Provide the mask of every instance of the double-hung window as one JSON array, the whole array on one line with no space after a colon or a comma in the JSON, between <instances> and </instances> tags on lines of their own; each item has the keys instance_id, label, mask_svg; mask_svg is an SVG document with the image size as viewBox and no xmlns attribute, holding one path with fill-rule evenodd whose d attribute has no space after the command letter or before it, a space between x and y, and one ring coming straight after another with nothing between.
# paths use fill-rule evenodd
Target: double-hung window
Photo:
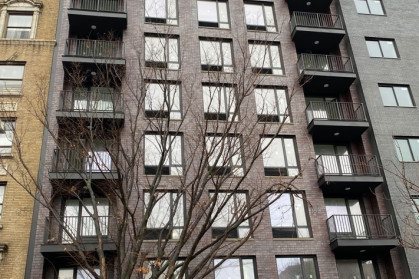
<instances>
[{"instance_id":1,"label":"double-hung window","mask_svg":"<svg viewBox=\"0 0 419 279\"><path fill-rule=\"evenodd\" d=\"M384 11L383 7L382 2L381 0L355 0L356 9L358 13L363 14L382 15L384 15Z\"/></svg>"},{"instance_id":2,"label":"double-hung window","mask_svg":"<svg viewBox=\"0 0 419 279\"><path fill-rule=\"evenodd\" d=\"M203 92L204 114L206 120L220 120L239 121L239 116L236 110L236 104L235 89L233 86L217 85L205 85L205 83L202 87Z\"/></svg>"},{"instance_id":3,"label":"double-hung window","mask_svg":"<svg viewBox=\"0 0 419 279\"><path fill-rule=\"evenodd\" d=\"M414 137L408 138L410 137L396 137L398 138L394 138L394 144L396 151L398 159L401 162L418 162L419 160L419 138Z\"/></svg>"},{"instance_id":4,"label":"double-hung window","mask_svg":"<svg viewBox=\"0 0 419 279\"><path fill-rule=\"evenodd\" d=\"M177 0L145 0L145 22L160 23L174 25L178 24Z\"/></svg>"},{"instance_id":5,"label":"double-hung window","mask_svg":"<svg viewBox=\"0 0 419 279\"><path fill-rule=\"evenodd\" d=\"M405 107L413 107L414 105L412 99L411 93L408 86L398 85L379 85L379 89L380 93L384 106Z\"/></svg>"},{"instance_id":6,"label":"double-hung window","mask_svg":"<svg viewBox=\"0 0 419 279\"><path fill-rule=\"evenodd\" d=\"M32 18L33 18L32 14L10 14L9 13L8 18L7 28L5 36L6 38L15 39L29 39L31 34Z\"/></svg>"},{"instance_id":7,"label":"double-hung window","mask_svg":"<svg viewBox=\"0 0 419 279\"><path fill-rule=\"evenodd\" d=\"M58 279L86 279L95 278L92 273L87 270L84 269L79 267L76 267L72 268L60 268L58 271ZM99 275L100 275L100 268L96 267L95 269L94 267L94 272Z\"/></svg>"},{"instance_id":8,"label":"double-hung window","mask_svg":"<svg viewBox=\"0 0 419 279\"><path fill-rule=\"evenodd\" d=\"M151 210L150 216L147 222L146 239L179 239L184 225L184 198L181 194L173 192L156 192L153 197L147 191L144 198L145 211Z\"/></svg>"},{"instance_id":9,"label":"double-hung window","mask_svg":"<svg viewBox=\"0 0 419 279\"><path fill-rule=\"evenodd\" d=\"M256 262L254 258L239 257L241 258L234 258L226 259L223 263L221 259L214 259L214 266L220 264L214 271L214 275L215 279L257 279L256 270Z\"/></svg>"},{"instance_id":10,"label":"double-hung window","mask_svg":"<svg viewBox=\"0 0 419 279\"><path fill-rule=\"evenodd\" d=\"M233 72L232 44L231 40L217 39L200 38L200 43L201 69L205 71L212 71Z\"/></svg>"},{"instance_id":11,"label":"double-hung window","mask_svg":"<svg viewBox=\"0 0 419 279\"><path fill-rule=\"evenodd\" d=\"M144 164L145 174L150 175L158 174L167 175L182 175L183 173L182 141L182 136L169 134L168 135L154 134L146 134L144 139L145 143L144 150Z\"/></svg>"},{"instance_id":12,"label":"double-hung window","mask_svg":"<svg viewBox=\"0 0 419 279\"><path fill-rule=\"evenodd\" d=\"M0 218L1 220L3 205L5 192L6 184L4 183L0 183Z\"/></svg>"},{"instance_id":13,"label":"double-hung window","mask_svg":"<svg viewBox=\"0 0 419 279\"><path fill-rule=\"evenodd\" d=\"M15 121L11 120L6 120L0 119L0 125L3 131L0 134L0 156L3 155L11 155L12 151L12 147L14 135L15 125Z\"/></svg>"},{"instance_id":14,"label":"double-hung window","mask_svg":"<svg viewBox=\"0 0 419 279\"><path fill-rule=\"evenodd\" d=\"M276 43L261 41L249 41L249 46L250 62L252 69L253 73L264 74L284 75L281 59L280 50L280 44Z\"/></svg>"},{"instance_id":15,"label":"double-hung window","mask_svg":"<svg viewBox=\"0 0 419 279\"><path fill-rule=\"evenodd\" d=\"M280 194L269 194L269 200L270 204L269 209L271 219L271 223L273 235L274 238L298 238L311 237L306 210L306 205L303 193L282 193Z\"/></svg>"},{"instance_id":16,"label":"double-hung window","mask_svg":"<svg viewBox=\"0 0 419 279\"><path fill-rule=\"evenodd\" d=\"M289 124L290 120L286 90L281 88L275 88L257 87L254 89L256 104L257 116L259 121L266 122L284 122Z\"/></svg>"},{"instance_id":17,"label":"double-hung window","mask_svg":"<svg viewBox=\"0 0 419 279\"><path fill-rule=\"evenodd\" d=\"M264 172L266 176L293 176L298 175L299 171L297 160L295 145L295 139L292 137L263 137L261 140L261 146L264 150L262 155L264 167Z\"/></svg>"},{"instance_id":18,"label":"double-hung window","mask_svg":"<svg viewBox=\"0 0 419 279\"><path fill-rule=\"evenodd\" d=\"M226 29L230 28L228 12L228 8L227 1L219 0L197 0L198 14L198 18L199 26L215 27L219 28Z\"/></svg>"},{"instance_id":19,"label":"double-hung window","mask_svg":"<svg viewBox=\"0 0 419 279\"><path fill-rule=\"evenodd\" d=\"M24 70L24 66L22 65L0 65L0 95L8 95L19 94L22 86L22 82Z\"/></svg>"},{"instance_id":20,"label":"double-hung window","mask_svg":"<svg viewBox=\"0 0 419 279\"><path fill-rule=\"evenodd\" d=\"M398 54L397 53L394 39L382 39L370 38L366 38L366 43L368 51L370 57L387 58L398 58Z\"/></svg>"},{"instance_id":21,"label":"double-hung window","mask_svg":"<svg viewBox=\"0 0 419 279\"><path fill-rule=\"evenodd\" d=\"M292 278L307 279L315 279L319 278L317 269L317 265L316 261L314 257L304 256L298 257L300 256L294 256L286 257L288 256L282 257L282 256L276 258L277 267L278 271L278 275L279 279L288 279ZM362 278L360 277L352 277L355 278Z\"/></svg>"},{"instance_id":22,"label":"double-hung window","mask_svg":"<svg viewBox=\"0 0 419 279\"><path fill-rule=\"evenodd\" d=\"M176 70L180 68L179 49L179 38L175 36L161 35L146 35L145 40L145 63L146 67L159 68L164 68Z\"/></svg>"},{"instance_id":23,"label":"double-hung window","mask_svg":"<svg viewBox=\"0 0 419 279\"><path fill-rule=\"evenodd\" d=\"M145 116L153 118L162 118L181 119L180 90L180 85L176 82L173 83L147 82L145 86L146 87L145 106Z\"/></svg>"},{"instance_id":24,"label":"double-hung window","mask_svg":"<svg viewBox=\"0 0 419 279\"><path fill-rule=\"evenodd\" d=\"M208 158L209 170L211 174L220 175L225 175L242 176L244 173L244 169L241 137L232 135L233 136L207 135L205 139L206 149L207 154Z\"/></svg>"},{"instance_id":25,"label":"double-hung window","mask_svg":"<svg viewBox=\"0 0 419 279\"><path fill-rule=\"evenodd\" d=\"M272 3L267 3L259 1L255 2L246 2L244 6L245 8L245 16L247 28L249 30L255 30L273 32L277 31L274 11Z\"/></svg>"}]
</instances>

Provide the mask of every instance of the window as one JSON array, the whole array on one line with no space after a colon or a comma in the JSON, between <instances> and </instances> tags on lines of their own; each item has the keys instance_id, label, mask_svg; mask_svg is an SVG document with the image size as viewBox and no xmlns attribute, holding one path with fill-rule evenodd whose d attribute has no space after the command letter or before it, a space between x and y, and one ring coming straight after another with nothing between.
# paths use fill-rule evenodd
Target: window
<instances>
[{"instance_id":1,"label":"window","mask_svg":"<svg viewBox=\"0 0 419 279\"><path fill-rule=\"evenodd\" d=\"M168 192L162 193L157 192L152 199L150 193L145 193L144 203L145 205L145 211L150 205L150 201L152 207L150 216L147 223L146 239L179 239L184 225L184 214L183 195L176 193L172 193Z\"/></svg>"},{"instance_id":2,"label":"window","mask_svg":"<svg viewBox=\"0 0 419 279\"><path fill-rule=\"evenodd\" d=\"M58 272L58 279L85 279L96 278L89 271L79 267L76 267L72 268L60 268ZM95 273L99 275L100 275L100 269L98 268L94 268Z\"/></svg>"},{"instance_id":3,"label":"window","mask_svg":"<svg viewBox=\"0 0 419 279\"><path fill-rule=\"evenodd\" d=\"M11 120L5 120L1 119L0 121L0 125L3 131L1 132L0 133L0 156L3 155L11 155L12 151L12 147L14 135L15 121Z\"/></svg>"},{"instance_id":4,"label":"window","mask_svg":"<svg viewBox=\"0 0 419 279\"><path fill-rule=\"evenodd\" d=\"M261 139L261 145L264 150L262 155L264 167L264 171L266 176L293 176L298 175L299 171L297 160L295 145L295 141L293 137L277 137L275 138L265 137Z\"/></svg>"},{"instance_id":5,"label":"window","mask_svg":"<svg viewBox=\"0 0 419 279\"><path fill-rule=\"evenodd\" d=\"M339 279L354 278L361 278L376 279L378 278L376 274L374 261L370 260L348 259L339 259L336 260L339 278Z\"/></svg>"},{"instance_id":6,"label":"window","mask_svg":"<svg viewBox=\"0 0 419 279\"><path fill-rule=\"evenodd\" d=\"M395 138L394 140L394 144L395 146L398 159L401 162L415 162L419 161L419 138Z\"/></svg>"},{"instance_id":7,"label":"window","mask_svg":"<svg viewBox=\"0 0 419 279\"><path fill-rule=\"evenodd\" d=\"M267 74L284 75L281 61L280 48L279 44L275 44L266 42L261 42L249 41L249 47L250 59L252 70L255 73L263 74Z\"/></svg>"},{"instance_id":8,"label":"window","mask_svg":"<svg viewBox=\"0 0 419 279\"><path fill-rule=\"evenodd\" d=\"M244 4L245 10L245 14L247 29L250 30L258 30L262 31L275 32L277 31L276 27L274 11L273 10L273 6L268 3L250 2Z\"/></svg>"},{"instance_id":9,"label":"window","mask_svg":"<svg viewBox=\"0 0 419 279\"><path fill-rule=\"evenodd\" d=\"M205 71L214 71L233 72L232 47L232 41L218 39L212 40L204 39L200 39L201 69Z\"/></svg>"},{"instance_id":10,"label":"window","mask_svg":"<svg viewBox=\"0 0 419 279\"><path fill-rule=\"evenodd\" d=\"M206 120L221 120L238 121L239 119L238 112L236 112L236 100L234 87L222 86L203 85L202 88L203 92L204 110L204 115Z\"/></svg>"},{"instance_id":11,"label":"window","mask_svg":"<svg viewBox=\"0 0 419 279\"><path fill-rule=\"evenodd\" d=\"M143 274L142 279L151 279L153 274L153 272L162 272L157 279L180 279L179 275L180 269L184 262L185 261L176 261L175 266L176 264L176 269L174 273L173 277L168 277L167 274L168 269L166 265L167 261L166 260L160 261L154 261L148 260L150 261L145 261L141 270L142 274ZM181 277L185 279L185 275ZM164 269L163 271L161 270Z\"/></svg>"},{"instance_id":12,"label":"window","mask_svg":"<svg viewBox=\"0 0 419 279\"><path fill-rule=\"evenodd\" d=\"M358 13L363 14L383 15L384 15L384 12L381 0L355 0L355 2L356 8Z\"/></svg>"},{"instance_id":13,"label":"window","mask_svg":"<svg viewBox=\"0 0 419 279\"><path fill-rule=\"evenodd\" d=\"M146 67L162 68L166 68L175 70L180 68L179 55L179 42L178 38L173 36L169 37L160 37L156 35L154 36L150 35L146 35L145 40L145 63Z\"/></svg>"},{"instance_id":14,"label":"window","mask_svg":"<svg viewBox=\"0 0 419 279\"><path fill-rule=\"evenodd\" d=\"M145 21L147 22L160 23L174 25L178 25L177 9L177 5L176 0L145 0Z\"/></svg>"},{"instance_id":15,"label":"window","mask_svg":"<svg viewBox=\"0 0 419 279\"><path fill-rule=\"evenodd\" d=\"M242 176L244 172L243 160L242 159L241 137L237 136L226 136L208 135L205 139L207 155L208 157L209 170L212 174L219 175L225 175Z\"/></svg>"},{"instance_id":16,"label":"window","mask_svg":"<svg viewBox=\"0 0 419 279\"><path fill-rule=\"evenodd\" d=\"M247 193L218 192L216 193L217 197L216 204L211 217L214 221L212 225L212 237L215 238L222 236L226 233L228 233L228 238L243 238L248 236L250 229L249 220L246 220L237 225L238 219L247 217L248 208L247 201ZM210 193L212 199L214 197L215 193Z\"/></svg>"},{"instance_id":17,"label":"window","mask_svg":"<svg viewBox=\"0 0 419 279\"><path fill-rule=\"evenodd\" d=\"M0 94L3 95L15 94L19 94L22 86L22 82L24 70L24 66L22 65L0 65Z\"/></svg>"},{"instance_id":18,"label":"window","mask_svg":"<svg viewBox=\"0 0 419 279\"><path fill-rule=\"evenodd\" d=\"M29 39L30 37L32 21L32 15L18 14L10 14L8 17L8 21L6 34L6 38L15 39Z\"/></svg>"},{"instance_id":19,"label":"window","mask_svg":"<svg viewBox=\"0 0 419 279\"><path fill-rule=\"evenodd\" d=\"M417 224L419 224L419 196L417 195L413 196L411 196L412 202L412 207L415 219ZM0 190L0 199L1 199L1 188ZM1 213L1 207L0 209L0 215ZM0 204L1 204L1 200L0 200Z\"/></svg>"},{"instance_id":20,"label":"window","mask_svg":"<svg viewBox=\"0 0 419 279\"><path fill-rule=\"evenodd\" d=\"M219 1L215 0L205 1L198 0L197 2L198 12L198 16L199 26L215 27L220 28L226 29L230 28L229 23L228 8L227 1Z\"/></svg>"},{"instance_id":21,"label":"window","mask_svg":"<svg viewBox=\"0 0 419 279\"><path fill-rule=\"evenodd\" d=\"M297 238L310 237L311 235L307 220L306 205L303 193L282 193L280 194L273 194L269 195L270 204L269 209L271 219L271 223L273 235L274 238Z\"/></svg>"},{"instance_id":22,"label":"window","mask_svg":"<svg viewBox=\"0 0 419 279\"><path fill-rule=\"evenodd\" d=\"M41 1L3 1L2 8L0 12L0 26L3 26L4 30L1 30L3 38L16 39L34 39L36 34L36 30L37 24L38 19L42 5Z\"/></svg>"},{"instance_id":23,"label":"window","mask_svg":"<svg viewBox=\"0 0 419 279\"><path fill-rule=\"evenodd\" d=\"M0 186L0 220L2 216L2 212L4 199L6 184L5 183L1 183Z\"/></svg>"},{"instance_id":24,"label":"window","mask_svg":"<svg viewBox=\"0 0 419 279\"><path fill-rule=\"evenodd\" d=\"M288 279L292 278L307 279L316 279L320 277L318 277L317 264L314 257L277 257L276 260L278 272L279 279Z\"/></svg>"},{"instance_id":25,"label":"window","mask_svg":"<svg viewBox=\"0 0 419 279\"><path fill-rule=\"evenodd\" d=\"M62 96L63 100L63 109L70 109L73 111L100 112L112 112L117 109L120 109L121 106L121 102L118 97L118 93L114 92L114 88L108 87L95 87L85 88L79 87L72 91L64 91ZM71 107L67 106L71 105Z\"/></svg>"},{"instance_id":26,"label":"window","mask_svg":"<svg viewBox=\"0 0 419 279\"><path fill-rule=\"evenodd\" d=\"M290 122L288 107L288 103L285 89L275 88L264 88L258 87L254 89L256 103L256 107L258 119L259 121L268 122L280 122L284 121L286 123Z\"/></svg>"},{"instance_id":27,"label":"window","mask_svg":"<svg viewBox=\"0 0 419 279\"><path fill-rule=\"evenodd\" d=\"M182 135L170 135L150 134L146 134L145 137L145 147L144 151L145 155L145 174L148 175L160 174L165 175L182 175L183 173L182 141Z\"/></svg>"},{"instance_id":28,"label":"window","mask_svg":"<svg viewBox=\"0 0 419 279\"><path fill-rule=\"evenodd\" d=\"M166 83L150 82L146 83L145 110L145 117L162 118L181 119L180 90L180 85L175 83Z\"/></svg>"},{"instance_id":29,"label":"window","mask_svg":"<svg viewBox=\"0 0 419 279\"><path fill-rule=\"evenodd\" d=\"M255 272L256 270L256 263L255 259L251 258L231 258L224 261L223 263L221 259L214 259L214 266L222 262L220 266L215 269L214 272L215 279L256 279L257 277Z\"/></svg>"},{"instance_id":30,"label":"window","mask_svg":"<svg viewBox=\"0 0 419 279\"><path fill-rule=\"evenodd\" d=\"M414 105L412 100L410 91L408 86L386 85L379 85L379 89L380 93L384 106L392 106L409 107L413 107Z\"/></svg>"},{"instance_id":31,"label":"window","mask_svg":"<svg viewBox=\"0 0 419 279\"><path fill-rule=\"evenodd\" d=\"M391 39L379 39L367 38L366 41L367 47L369 54L370 57L391 58L398 58L398 55L396 51L395 45L395 41Z\"/></svg>"}]
</instances>

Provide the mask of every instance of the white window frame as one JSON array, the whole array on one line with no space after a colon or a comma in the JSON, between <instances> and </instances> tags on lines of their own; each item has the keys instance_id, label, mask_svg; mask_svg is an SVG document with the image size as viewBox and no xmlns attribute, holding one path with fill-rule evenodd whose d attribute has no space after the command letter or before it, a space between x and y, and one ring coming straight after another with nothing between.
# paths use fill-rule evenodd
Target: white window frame
<instances>
[{"instance_id":1,"label":"white window frame","mask_svg":"<svg viewBox=\"0 0 419 279\"><path fill-rule=\"evenodd\" d=\"M251 257L242 257L238 258L233 258L225 259L214 271L214 275L215 279L222 279L231 278L230 276L234 276L232 278L249 279L256 279L257 277L256 259ZM223 259L214 259L214 266L218 265Z\"/></svg>"},{"instance_id":2,"label":"white window frame","mask_svg":"<svg viewBox=\"0 0 419 279\"><path fill-rule=\"evenodd\" d=\"M393 140L396 151L397 157L400 162L419 162L419 137L395 137ZM403 142L406 149L407 147L409 154L403 154L400 145ZM414 145L414 141L417 141L416 145ZM417 149L413 148L418 145Z\"/></svg>"},{"instance_id":3,"label":"white window frame","mask_svg":"<svg viewBox=\"0 0 419 279\"><path fill-rule=\"evenodd\" d=\"M296 145L294 137L285 137L280 136L276 137L262 137L261 142L261 148L265 149L262 154L262 156L265 172L265 176L294 176L299 174L299 168L297 152ZM276 163L278 157L279 159L279 164Z\"/></svg>"},{"instance_id":4,"label":"white window frame","mask_svg":"<svg viewBox=\"0 0 419 279\"><path fill-rule=\"evenodd\" d=\"M161 167L161 175L183 175L183 136L179 134L177 135L166 135L166 143L163 142L163 136L159 134L146 134L144 137L144 170L146 175L154 175L157 173L163 152L166 154L163 163Z\"/></svg>"},{"instance_id":5,"label":"white window frame","mask_svg":"<svg viewBox=\"0 0 419 279\"><path fill-rule=\"evenodd\" d=\"M249 41L249 48L250 62L253 72L259 74L263 74L284 75L284 71L282 63L281 53L281 49L279 43L275 43L262 41Z\"/></svg>"},{"instance_id":6,"label":"white window frame","mask_svg":"<svg viewBox=\"0 0 419 279\"><path fill-rule=\"evenodd\" d=\"M15 120L5 119L0 119L0 123L4 128L4 132L0 133L0 156L11 156L12 154L12 149L15 130L16 121Z\"/></svg>"},{"instance_id":7,"label":"white window frame","mask_svg":"<svg viewBox=\"0 0 419 279\"><path fill-rule=\"evenodd\" d=\"M385 15L385 13L382 1L380 0L355 0L355 4L357 12L357 13L361 14L380 15ZM375 5L377 9L378 6L378 2L381 9L381 11L377 12L372 10L371 7ZM364 12L365 8L369 11L368 12Z\"/></svg>"},{"instance_id":8,"label":"white window frame","mask_svg":"<svg viewBox=\"0 0 419 279\"><path fill-rule=\"evenodd\" d=\"M235 135L227 136L215 135L211 134L206 136L205 139L206 150L208 155L208 163L209 171L214 175L239 176L243 176L244 172L244 166L242 144L242 140L240 136L233 136Z\"/></svg>"},{"instance_id":9,"label":"white window frame","mask_svg":"<svg viewBox=\"0 0 419 279\"><path fill-rule=\"evenodd\" d=\"M386 39L370 38L366 38L366 44L369 56L373 58L380 58L395 59L399 58L399 55L397 50L396 43L394 39ZM385 44L391 44L391 52L395 52L393 53L387 53L387 49L388 51L389 49L384 48ZM378 48L380 55L378 56L373 53L372 54L373 48Z\"/></svg>"},{"instance_id":10,"label":"white window frame","mask_svg":"<svg viewBox=\"0 0 419 279\"><path fill-rule=\"evenodd\" d=\"M279 122L290 123L291 119L289 113L287 93L286 89L282 88L266 87L255 87L254 89L258 121L265 122Z\"/></svg>"},{"instance_id":11,"label":"white window frame","mask_svg":"<svg viewBox=\"0 0 419 279\"><path fill-rule=\"evenodd\" d=\"M277 32L276 21L274 7L273 3L260 2L244 2L245 18L246 24L248 30L265 31L270 32ZM255 8L256 9L261 10L255 12ZM253 10L252 8L253 5Z\"/></svg>"},{"instance_id":12,"label":"white window frame","mask_svg":"<svg viewBox=\"0 0 419 279\"><path fill-rule=\"evenodd\" d=\"M379 88L380 94L383 101L383 105L385 106L392 107L412 107L416 106L414 104L409 86L401 85L381 85L380 83ZM397 93L399 91L397 90L406 91L404 92L409 98L409 104L407 105L401 105L400 102L402 100L401 96ZM384 101L390 98L389 97L393 100L391 100L392 104L386 103ZM390 96L385 96L388 95Z\"/></svg>"},{"instance_id":13,"label":"white window frame","mask_svg":"<svg viewBox=\"0 0 419 279\"><path fill-rule=\"evenodd\" d=\"M0 220L1 220L3 208L4 206L4 199L6 188L6 183L2 183L4 182L0 183Z\"/></svg>"},{"instance_id":14,"label":"white window frame","mask_svg":"<svg viewBox=\"0 0 419 279\"><path fill-rule=\"evenodd\" d=\"M216 39L208 39L200 38L200 46L201 68L204 71L219 71L226 72L230 73L234 71L233 53L232 46L232 41L228 40Z\"/></svg>"},{"instance_id":15,"label":"white window frame","mask_svg":"<svg viewBox=\"0 0 419 279\"><path fill-rule=\"evenodd\" d=\"M198 16L198 20L199 26L206 27L213 27L223 29L229 29L230 27L229 13L228 2L227 0L198 0L197 3ZM215 14L216 20L212 19L205 19L202 13L202 9L209 8L204 5L209 5L214 6L211 8L215 8Z\"/></svg>"},{"instance_id":16,"label":"white window frame","mask_svg":"<svg viewBox=\"0 0 419 279\"><path fill-rule=\"evenodd\" d=\"M145 116L149 118L168 118L178 120L180 120L182 116L181 105L181 87L179 83L163 83L156 81L150 81L145 84L146 91L145 102Z\"/></svg>"},{"instance_id":17,"label":"white window frame","mask_svg":"<svg viewBox=\"0 0 419 279\"><path fill-rule=\"evenodd\" d=\"M23 82L24 70L25 66L23 65L9 64L0 64L0 69L1 67L0 74L0 87L0 95L17 95L21 94L21 91ZM8 87L8 82L13 82L17 83L21 83L17 86ZM19 77L13 76L13 74L8 76L8 74L13 73L20 74L20 76Z\"/></svg>"},{"instance_id":18,"label":"white window frame","mask_svg":"<svg viewBox=\"0 0 419 279\"><path fill-rule=\"evenodd\" d=\"M40 10L42 7L42 3L29 0L24 1L26 2L8 1L5 3L0 4L1 9L0 16L0 29L3 33L3 38L6 38L9 16L10 15L16 14L19 15L32 15L32 20L30 34L28 39L35 39Z\"/></svg>"},{"instance_id":19,"label":"white window frame","mask_svg":"<svg viewBox=\"0 0 419 279\"><path fill-rule=\"evenodd\" d=\"M218 120L239 121L239 115L236 111L236 103L237 103L235 90L235 86L215 85L203 84L202 87L203 96L204 112L204 118L207 120Z\"/></svg>"},{"instance_id":20,"label":"white window frame","mask_svg":"<svg viewBox=\"0 0 419 279\"><path fill-rule=\"evenodd\" d=\"M145 22L150 23L158 23L172 25L178 25L178 15L177 0L145 0Z\"/></svg>"},{"instance_id":21,"label":"white window frame","mask_svg":"<svg viewBox=\"0 0 419 279\"><path fill-rule=\"evenodd\" d=\"M161 35L150 35L146 34L145 39L145 66L155 68L166 68L170 70L176 70L180 69L179 46L179 38L175 36Z\"/></svg>"},{"instance_id":22,"label":"white window frame","mask_svg":"<svg viewBox=\"0 0 419 279\"><path fill-rule=\"evenodd\" d=\"M411 196L413 215L415 220L418 225L419 225L419 195L413 195Z\"/></svg>"},{"instance_id":23,"label":"white window frame","mask_svg":"<svg viewBox=\"0 0 419 279\"><path fill-rule=\"evenodd\" d=\"M151 213L146 226L147 231L146 234L146 239L154 240L163 239L179 239L181 235L184 225L185 211L184 202L184 195L176 192L155 192L156 199L157 199L151 211ZM150 201L150 192L144 192L144 205L145 211L148 206ZM168 234L170 230L170 235L164 233L166 229ZM149 232L153 231L153 233Z\"/></svg>"}]
</instances>

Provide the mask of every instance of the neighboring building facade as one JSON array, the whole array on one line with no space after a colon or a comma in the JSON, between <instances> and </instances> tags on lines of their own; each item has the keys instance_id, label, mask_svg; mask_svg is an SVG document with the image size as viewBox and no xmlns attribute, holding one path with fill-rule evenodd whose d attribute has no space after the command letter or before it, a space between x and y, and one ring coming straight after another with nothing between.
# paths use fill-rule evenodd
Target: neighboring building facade
<instances>
[{"instance_id":1,"label":"neighboring building facade","mask_svg":"<svg viewBox=\"0 0 419 279\"><path fill-rule=\"evenodd\" d=\"M121 143L130 142L130 122L123 110L135 109L129 101L122 105L121 98L130 99L129 93L117 94L115 88L133 92L133 86L154 88L151 99L157 98L159 79L164 79L155 70L153 78L142 80L138 66L166 68L172 82L169 87L186 86L192 77L199 81L192 89L195 95L185 95L162 108L147 102L146 94L140 128L152 132L152 128L146 125L149 118L163 118L182 119L186 123L181 130L185 144L177 143L179 134L169 136L180 148L171 152L162 180L169 184L182 174L182 158L188 157L187 138L195 133L189 128L198 114L185 114L184 104L192 103L191 108L203 112L202 120L230 120L227 88L222 94L226 104L211 109L211 87L220 85L222 80L208 80L209 72L229 75L240 62L240 54L247 49L253 50L247 70L263 76L255 86L248 107L241 108L241 112L252 110L260 125L284 122L284 127L263 156L256 161L244 184L250 190L254 183L269 184L302 173L293 183L298 191L288 191L270 207L253 238L228 262L230 266L207 277L218 279L231 272L235 278L331 278L411 278L403 253L396 248L398 244L393 220L384 198L384 179L367 132L370 126L359 89L354 82L357 78L356 68L348 50L345 25L335 4L331 0L313 2L289 0L262 1L150 0L144 2L132 1L94 1L62 0L57 33L58 43L56 60L53 66L52 83L49 99L49 113L52 135L45 135L45 150L41 164L45 167L42 174L44 194L51 196L53 207L61 208L62 224L77 222L67 227L90 236L93 245L84 248L93 252L95 232L88 231L82 220L87 217L81 206L81 200L75 200L70 192L84 183L83 170L92 175L89 181L124 179L115 174L109 149L91 140L89 150L73 159L74 139L81 143L76 125L80 124L91 133L98 122L105 126L108 134L117 132ZM69 236L47 221L51 211L42 207L36 207L26 278L82 278L83 272L67 255ZM110 84L93 83L102 70L118 72L125 67L124 76ZM155 161L146 157L139 181L144 181L156 172ZM154 149L156 134L145 133L144 154L157 157ZM107 232L113 225L108 213L103 213ZM110 202L100 199L102 212L109 212ZM244 162L230 166L240 175ZM117 247L110 245L106 248L109 254L115 253ZM74 69L84 73L79 84ZM344 7L348 10L355 7L351 0ZM100 159L100 165L91 161L92 156ZM371 39L372 43L380 43L379 39ZM392 85L397 81L381 81ZM277 158L270 159L270 154L276 154ZM267 98L274 102L266 104Z\"/></svg>"},{"instance_id":2,"label":"neighboring building facade","mask_svg":"<svg viewBox=\"0 0 419 279\"><path fill-rule=\"evenodd\" d=\"M20 172L25 170L19 164L19 152L22 152L22 157L27 164L27 168L35 180L37 179L39 159L41 151L43 128L41 121L33 114L35 107L42 107L47 97L55 39L55 30L58 12L58 2L53 0L41 1L11 1L0 1L0 93L1 143L0 152L2 167L0 179L0 278L13 278L18 279L24 277L31 227L34 198L20 185L13 180L11 176L15 176L19 180ZM28 190L35 192L35 183L27 183ZM22 141L18 146L17 141Z\"/></svg>"}]
</instances>

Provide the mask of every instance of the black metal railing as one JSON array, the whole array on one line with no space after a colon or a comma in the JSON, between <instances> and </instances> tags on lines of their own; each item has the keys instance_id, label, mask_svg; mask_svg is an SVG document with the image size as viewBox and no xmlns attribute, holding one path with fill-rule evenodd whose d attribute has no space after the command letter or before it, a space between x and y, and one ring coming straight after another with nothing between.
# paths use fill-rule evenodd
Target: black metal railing
<instances>
[{"instance_id":1,"label":"black metal railing","mask_svg":"<svg viewBox=\"0 0 419 279\"><path fill-rule=\"evenodd\" d=\"M109 151L89 151L74 149L55 149L54 151L51 172L77 173L102 172L109 172L115 169L113 164L111 155Z\"/></svg>"},{"instance_id":2,"label":"black metal railing","mask_svg":"<svg viewBox=\"0 0 419 279\"><path fill-rule=\"evenodd\" d=\"M356 121L365 122L367 121L365 112L364 107L362 103L338 102L310 102L306 109L306 115L309 124L313 119L320 120L326 120L349 121Z\"/></svg>"},{"instance_id":3,"label":"black metal railing","mask_svg":"<svg viewBox=\"0 0 419 279\"><path fill-rule=\"evenodd\" d=\"M319 28L338 29L342 29L343 31L343 26L341 18L339 15L335 15L318 13L298 12L294 12L291 18L290 25L292 30L296 27L310 27Z\"/></svg>"},{"instance_id":4,"label":"black metal railing","mask_svg":"<svg viewBox=\"0 0 419 279\"><path fill-rule=\"evenodd\" d=\"M60 96L59 111L86 112L103 112L124 113L124 105L123 94L119 93L111 92L89 91L75 90L77 91L62 91Z\"/></svg>"},{"instance_id":5,"label":"black metal railing","mask_svg":"<svg viewBox=\"0 0 419 279\"><path fill-rule=\"evenodd\" d=\"M390 215L364 214L360 215L333 215L327 219L327 225L329 233L330 241L333 241L339 239L391 239L396 238L394 224Z\"/></svg>"},{"instance_id":6,"label":"black metal railing","mask_svg":"<svg viewBox=\"0 0 419 279\"><path fill-rule=\"evenodd\" d=\"M46 222L44 236L44 244L61 244L72 243L73 241L88 242L95 242L97 239L97 234L96 227L94 219L90 216L63 216L59 223L57 220L46 218ZM109 234L109 216L99 216L98 219L99 227L101 235L106 238Z\"/></svg>"},{"instance_id":7,"label":"black metal railing","mask_svg":"<svg viewBox=\"0 0 419 279\"><path fill-rule=\"evenodd\" d=\"M346 57L330 55L314 54L301 53L299 57L297 64L298 69L300 74L301 73L306 70L318 71L329 72L337 72L354 73L353 65L350 57Z\"/></svg>"},{"instance_id":8,"label":"black metal railing","mask_svg":"<svg viewBox=\"0 0 419 279\"><path fill-rule=\"evenodd\" d=\"M316 169L319 178L325 175L334 175L338 176L341 175L364 176L381 176L379 165L376 156L372 155L320 155L315 161Z\"/></svg>"},{"instance_id":9,"label":"black metal railing","mask_svg":"<svg viewBox=\"0 0 419 279\"><path fill-rule=\"evenodd\" d=\"M104 59L124 59L124 53L123 41L94 40L81 39L67 39L66 46L65 55L69 56L82 57Z\"/></svg>"},{"instance_id":10,"label":"black metal railing","mask_svg":"<svg viewBox=\"0 0 419 279\"><path fill-rule=\"evenodd\" d=\"M90 11L109 12L117 12L121 13L126 12L125 0L72 0L70 6L71 9L86 10Z\"/></svg>"}]
</instances>

